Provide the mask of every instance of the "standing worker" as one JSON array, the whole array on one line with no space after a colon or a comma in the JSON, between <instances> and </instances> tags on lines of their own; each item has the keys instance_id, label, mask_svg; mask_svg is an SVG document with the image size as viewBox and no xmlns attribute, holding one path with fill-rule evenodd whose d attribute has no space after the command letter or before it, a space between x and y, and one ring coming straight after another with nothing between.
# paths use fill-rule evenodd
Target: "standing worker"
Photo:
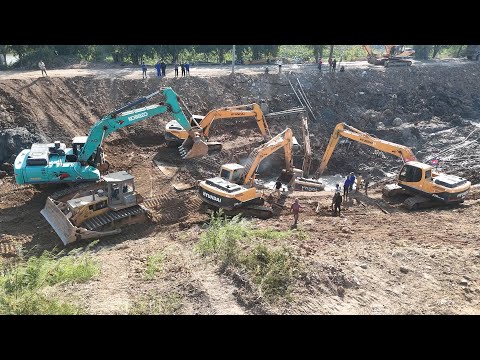
<instances>
[{"instance_id":1,"label":"standing worker","mask_svg":"<svg viewBox=\"0 0 480 360\"><path fill-rule=\"evenodd\" d=\"M45 65L41 59L38 64L39 68L41 69L42 75L42 77L44 72L46 77L47 76L48 76L47 74Z\"/></svg>"},{"instance_id":2,"label":"standing worker","mask_svg":"<svg viewBox=\"0 0 480 360\"><path fill-rule=\"evenodd\" d=\"M277 63L279 70L279 74L281 74L282 70L282 60L280 59L278 59Z\"/></svg>"},{"instance_id":3,"label":"standing worker","mask_svg":"<svg viewBox=\"0 0 480 360\"><path fill-rule=\"evenodd\" d=\"M337 182L334 195L332 199L332 202L331 206L333 212L334 206L334 202L337 195L337 194L340 195L340 186Z\"/></svg>"},{"instance_id":4,"label":"standing worker","mask_svg":"<svg viewBox=\"0 0 480 360\"><path fill-rule=\"evenodd\" d=\"M341 209L342 197L340 193L341 192L335 192L334 199L333 197L334 209L334 217L337 213L337 209L338 211L338 216L342 215L341 214Z\"/></svg>"},{"instance_id":5,"label":"standing worker","mask_svg":"<svg viewBox=\"0 0 480 360\"><path fill-rule=\"evenodd\" d=\"M320 57L318 63L318 68L321 73L322 62L322 60Z\"/></svg>"},{"instance_id":6,"label":"standing worker","mask_svg":"<svg viewBox=\"0 0 480 360\"><path fill-rule=\"evenodd\" d=\"M155 65L155 67L157 71L157 77L161 77L161 64L159 60Z\"/></svg>"},{"instance_id":7,"label":"standing worker","mask_svg":"<svg viewBox=\"0 0 480 360\"><path fill-rule=\"evenodd\" d=\"M361 190L362 182L362 177L361 173L359 173L356 179L356 191L357 193L360 188Z\"/></svg>"},{"instance_id":8,"label":"standing worker","mask_svg":"<svg viewBox=\"0 0 480 360\"><path fill-rule=\"evenodd\" d=\"M349 191L350 185L350 176L347 176L344 183L344 194L343 194L345 198L346 199L347 199Z\"/></svg>"},{"instance_id":9,"label":"standing worker","mask_svg":"<svg viewBox=\"0 0 480 360\"><path fill-rule=\"evenodd\" d=\"M166 64L163 60L161 64L162 76L165 77L166 75Z\"/></svg>"},{"instance_id":10,"label":"standing worker","mask_svg":"<svg viewBox=\"0 0 480 360\"><path fill-rule=\"evenodd\" d=\"M175 77L178 77L178 66L179 66L177 62L176 61L174 65Z\"/></svg>"},{"instance_id":11,"label":"standing worker","mask_svg":"<svg viewBox=\"0 0 480 360\"><path fill-rule=\"evenodd\" d=\"M190 67L189 61L188 63L187 61L185 65L186 75L189 75L189 71Z\"/></svg>"},{"instance_id":12,"label":"standing worker","mask_svg":"<svg viewBox=\"0 0 480 360\"><path fill-rule=\"evenodd\" d=\"M334 72L336 72L336 66L337 62L335 58L334 57L332 64L333 73Z\"/></svg>"},{"instance_id":13,"label":"standing worker","mask_svg":"<svg viewBox=\"0 0 480 360\"><path fill-rule=\"evenodd\" d=\"M186 76L185 68L185 64L183 63L179 66L181 66L181 75L182 77Z\"/></svg>"},{"instance_id":14,"label":"standing worker","mask_svg":"<svg viewBox=\"0 0 480 360\"><path fill-rule=\"evenodd\" d=\"M281 194L280 192L281 186L282 188L282 183L279 181L278 180L275 184L275 191L273 193L276 197L277 195L279 199Z\"/></svg>"},{"instance_id":15,"label":"standing worker","mask_svg":"<svg viewBox=\"0 0 480 360\"><path fill-rule=\"evenodd\" d=\"M368 188L370 181L370 173L369 171L365 177L364 181L365 187L365 195L369 195L366 193L368 192Z\"/></svg>"},{"instance_id":16,"label":"standing worker","mask_svg":"<svg viewBox=\"0 0 480 360\"><path fill-rule=\"evenodd\" d=\"M294 223L292 226L292 228L296 228L298 220L300 208L302 208L302 207L299 203L298 198L296 198L294 202L291 206L291 212L293 212L294 216Z\"/></svg>"},{"instance_id":17,"label":"standing worker","mask_svg":"<svg viewBox=\"0 0 480 360\"><path fill-rule=\"evenodd\" d=\"M147 77L147 67L145 63L143 61L141 66L142 68L142 75L143 79L146 79Z\"/></svg>"},{"instance_id":18,"label":"standing worker","mask_svg":"<svg viewBox=\"0 0 480 360\"><path fill-rule=\"evenodd\" d=\"M354 174L354 172L351 172L349 176L350 182L349 192L353 191L353 186L355 182L356 178Z\"/></svg>"}]
</instances>

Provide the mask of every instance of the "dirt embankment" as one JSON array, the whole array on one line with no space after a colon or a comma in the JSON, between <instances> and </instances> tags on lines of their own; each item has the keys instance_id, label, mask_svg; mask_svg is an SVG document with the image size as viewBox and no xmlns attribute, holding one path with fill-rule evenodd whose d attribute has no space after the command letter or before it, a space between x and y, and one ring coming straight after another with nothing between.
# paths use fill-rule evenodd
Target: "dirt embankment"
<instances>
[{"instance_id":1,"label":"dirt embankment","mask_svg":"<svg viewBox=\"0 0 480 360\"><path fill-rule=\"evenodd\" d=\"M201 224L209 218L202 212L194 190L176 192L171 185L177 183L193 183L217 172L221 163L242 160L262 139L253 119L231 119L215 122L210 133L211 140L223 142L223 151L206 158L193 161L180 159L177 150L166 146L163 136L164 126L172 118L166 114L118 131L105 140L105 152L114 170L127 170L135 176L138 191L151 200L154 213L149 224L129 228L116 237L103 240L94 253L104 264L99 282L66 289L67 293L84 299L90 313L125 313L139 297L171 295L171 290L182 299L182 313L475 313L479 303L478 272L478 193L454 211L436 210L407 213L381 200L381 194L374 192L345 206L344 217L332 219L328 212L329 195L296 194L306 206L299 227L309 233L307 241L272 242L274 246L287 245L304 264L293 288L293 300L273 305L262 300L251 286L219 273L215 265L197 255L195 248ZM21 148L30 146L33 141L61 141L69 144L73 136L85 134L96 120L109 111L164 86L170 86L179 94L193 113L204 114L213 108L267 100L271 112L300 106L288 82L300 81L311 103L318 122L309 122L314 158L312 172L316 171L334 126L341 121L384 139L412 146L421 161L437 158L444 170L468 177L474 184L479 182L478 142L480 115L480 69L476 63L459 67L392 68L384 71L362 69L320 76L313 68L285 74L237 75L209 78L129 79L84 77L1 80L0 85L0 160L9 162ZM17 186L10 175L0 181L0 252L5 257L14 256L17 244L35 253L62 245L39 212L53 189L38 190L30 186ZM388 155L376 153L364 145L353 143L337 147L326 173L372 170L374 180L380 180L386 174L398 171L401 161ZM154 284L141 276L148 257L159 250L166 254L165 269ZM300 117L292 116L267 120L273 135L290 126L301 141ZM287 206L278 217L265 222L255 221L256 226L287 230L291 219ZM162 173L153 160L175 168L173 176ZM301 167L302 158L297 157L294 165ZM320 202L321 212L314 212ZM378 201L388 214L380 210Z\"/></svg>"}]
</instances>

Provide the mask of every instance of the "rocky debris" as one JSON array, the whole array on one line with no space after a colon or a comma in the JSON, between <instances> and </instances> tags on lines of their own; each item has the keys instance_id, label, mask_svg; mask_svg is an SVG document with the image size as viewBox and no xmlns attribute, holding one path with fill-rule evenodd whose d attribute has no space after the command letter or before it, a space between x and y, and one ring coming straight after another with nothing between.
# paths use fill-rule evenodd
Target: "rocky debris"
<instances>
[{"instance_id":1,"label":"rocky debris","mask_svg":"<svg viewBox=\"0 0 480 360\"><path fill-rule=\"evenodd\" d=\"M6 162L10 162L13 156L18 154L22 149L30 148L33 143L38 142L42 142L42 138L38 134L33 134L25 128L19 127L20 128L8 129L0 131L0 163Z\"/></svg>"},{"instance_id":2,"label":"rocky debris","mask_svg":"<svg viewBox=\"0 0 480 360\"><path fill-rule=\"evenodd\" d=\"M461 279L459 282L460 285L464 286L468 286L469 283L468 282L466 279Z\"/></svg>"},{"instance_id":3,"label":"rocky debris","mask_svg":"<svg viewBox=\"0 0 480 360\"><path fill-rule=\"evenodd\" d=\"M402 125L403 121L402 123L402 120L398 117L396 118L392 121L392 125L394 126L398 126L397 127Z\"/></svg>"},{"instance_id":4,"label":"rocky debris","mask_svg":"<svg viewBox=\"0 0 480 360\"><path fill-rule=\"evenodd\" d=\"M367 264L363 263L364 264L360 264L359 266L364 269L368 268L367 267Z\"/></svg>"},{"instance_id":5,"label":"rocky debris","mask_svg":"<svg viewBox=\"0 0 480 360\"><path fill-rule=\"evenodd\" d=\"M0 179L1 179L7 176L7 172L3 171L0 171Z\"/></svg>"},{"instance_id":6,"label":"rocky debris","mask_svg":"<svg viewBox=\"0 0 480 360\"><path fill-rule=\"evenodd\" d=\"M400 272L405 274L409 272L410 270L409 268L402 266L400 266Z\"/></svg>"},{"instance_id":7,"label":"rocky debris","mask_svg":"<svg viewBox=\"0 0 480 360\"><path fill-rule=\"evenodd\" d=\"M13 174L13 165L9 163L4 163L0 165L0 170L4 171L8 174Z\"/></svg>"},{"instance_id":8,"label":"rocky debris","mask_svg":"<svg viewBox=\"0 0 480 360\"><path fill-rule=\"evenodd\" d=\"M342 286L338 286L337 289L337 293L339 297L344 297L345 291L345 290Z\"/></svg>"}]
</instances>

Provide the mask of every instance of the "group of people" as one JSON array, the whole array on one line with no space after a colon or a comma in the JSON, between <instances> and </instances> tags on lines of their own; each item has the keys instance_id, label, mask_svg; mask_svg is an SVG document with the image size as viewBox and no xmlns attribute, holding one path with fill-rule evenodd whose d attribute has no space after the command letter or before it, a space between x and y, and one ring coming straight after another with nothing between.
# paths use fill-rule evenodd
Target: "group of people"
<instances>
[{"instance_id":1,"label":"group of people","mask_svg":"<svg viewBox=\"0 0 480 360\"><path fill-rule=\"evenodd\" d=\"M163 60L162 62L158 61L155 65L155 67L157 71L157 77L167 76L166 75L166 66L167 66L165 62Z\"/></svg>"},{"instance_id":2,"label":"group of people","mask_svg":"<svg viewBox=\"0 0 480 360\"><path fill-rule=\"evenodd\" d=\"M331 57L328 61L329 67L329 71L332 72L336 72L336 70L337 62L335 58L332 61ZM321 58L319 58L318 64L318 68L321 72L322 70L322 66L323 62ZM342 65L340 68L340 72L344 72L345 70L344 66Z\"/></svg>"},{"instance_id":3,"label":"group of people","mask_svg":"<svg viewBox=\"0 0 480 360\"><path fill-rule=\"evenodd\" d=\"M354 172L351 172L346 178L344 182L343 193L342 197L340 184L338 184L337 182L331 205L333 216L341 216L341 206L343 199L347 200L349 192L353 191L353 185L356 184L355 192L358 192L363 186L365 190L365 194L368 195L368 186L369 186L371 177L370 172L367 172L363 178L361 172L356 177ZM298 199L295 199L294 203L290 206L290 211L294 216L294 222L291 228L296 228L297 226L300 209L303 207L299 203ZM281 183L278 182L276 188L276 192L280 193ZM318 207L317 210L318 213Z\"/></svg>"},{"instance_id":4,"label":"group of people","mask_svg":"<svg viewBox=\"0 0 480 360\"><path fill-rule=\"evenodd\" d=\"M334 195L332 199L332 210L334 215L337 215L337 210L340 217L341 205L344 196L345 200L347 200L349 192L353 191L353 185L356 184L356 192L364 186L365 191L365 195L368 195L368 188L370 181L371 177L369 171L362 179L362 175L360 172L357 177L352 171L346 178L344 182L343 192L343 198L342 196L340 190L340 185L336 183L336 187Z\"/></svg>"},{"instance_id":5,"label":"group of people","mask_svg":"<svg viewBox=\"0 0 480 360\"><path fill-rule=\"evenodd\" d=\"M184 77L188 74L189 75L190 64L187 62L188 63L183 63L179 65L177 62L175 62L174 67L175 73L175 77L178 77L178 69L180 65L181 69L181 76Z\"/></svg>"},{"instance_id":6,"label":"group of people","mask_svg":"<svg viewBox=\"0 0 480 360\"><path fill-rule=\"evenodd\" d=\"M175 77L178 77L178 71L179 65L181 68L181 76L183 77L190 74L189 72L190 68L190 64L188 62L180 64L180 66L176 61L174 65ZM162 62L158 61L155 65L155 68L157 72L157 77L165 77L166 75L166 69L167 65L163 60ZM147 79L147 66L143 61L141 65L142 69L142 73L143 79Z\"/></svg>"}]
</instances>

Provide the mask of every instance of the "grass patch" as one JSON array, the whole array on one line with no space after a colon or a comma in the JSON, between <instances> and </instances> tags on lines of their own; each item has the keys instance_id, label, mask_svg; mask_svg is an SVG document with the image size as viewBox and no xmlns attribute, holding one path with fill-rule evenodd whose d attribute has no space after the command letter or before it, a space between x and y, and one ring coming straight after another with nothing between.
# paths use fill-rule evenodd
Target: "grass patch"
<instances>
[{"instance_id":1,"label":"grass patch","mask_svg":"<svg viewBox=\"0 0 480 360\"><path fill-rule=\"evenodd\" d=\"M134 303L129 313L132 315L173 315L177 313L181 309L183 305L181 296L176 293L172 293L164 296L158 296L148 295L142 298L138 301Z\"/></svg>"},{"instance_id":2,"label":"grass patch","mask_svg":"<svg viewBox=\"0 0 480 360\"><path fill-rule=\"evenodd\" d=\"M288 287L292 281L298 263L289 250L284 247L276 249L260 244L251 247L252 240L281 240L301 236L302 238L306 236L303 232L289 230L285 231L272 229L253 229L251 223L238 216L229 219L224 217L221 212L217 215L212 215L208 230L201 234L197 248L202 255L212 255L219 261L223 269L229 266L245 269L259 287L259 291L268 298L288 294Z\"/></svg>"},{"instance_id":3,"label":"grass patch","mask_svg":"<svg viewBox=\"0 0 480 360\"><path fill-rule=\"evenodd\" d=\"M165 257L163 253L161 252L156 254L155 254L147 258L147 266L144 275L147 280L151 280L155 277L158 272L162 270L163 262Z\"/></svg>"},{"instance_id":4,"label":"grass patch","mask_svg":"<svg viewBox=\"0 0 480 360\"><path fill-rule=\"evenodd\" d=\"M50 252L45 252L39 257L30 257L27 261L22 260L12 266L3 265L0 274L0 314L77 314L81 312L77 307L45 296L45 289L52 285L65 283L82 282L89 280L98 274L99 270L98 265L88 256L75 257L67 256L57 258Z\"/></svg>"},{"instance_id":5,"label":"grass patch","mask_svg":"<svg viewBox=\"0 0 480 360\"><path fill-rule=\"evenodd\" d=\"M296 260L287 248L275 249L270 249L262 244L255 246L252 250L243 257L241 261L253 276L254 282L259 285L261 293L268 298L284 295L288 294L288 287L292 281L298 264Z\"/></svg>"}]
</instances>

